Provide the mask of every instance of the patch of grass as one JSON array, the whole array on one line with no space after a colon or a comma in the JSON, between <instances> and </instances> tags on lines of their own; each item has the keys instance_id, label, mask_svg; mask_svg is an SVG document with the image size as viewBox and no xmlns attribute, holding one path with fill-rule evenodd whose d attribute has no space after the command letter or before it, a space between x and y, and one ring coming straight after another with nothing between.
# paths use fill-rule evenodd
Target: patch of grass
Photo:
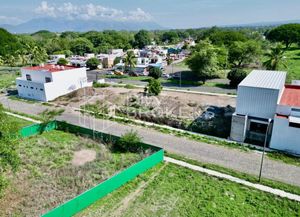
<instances>
[{"instance_id":1,"label":"patch of grass","mask_svg":"<svg viewBox=\"0 0 300 217\"><path fill-rule=\"evenodd\" d=\"M106 83L95 83L97 82L93 83L93 87L96 88L103 88L110 87L110 84Z\"/></svg>"},{"instance_id":2,"label":"patch of grass","mask_svg":"<svg viewBox=\"0 0 300 217\"><path fill-rule=\"evenodd\" d=\"M15 81L18 76L19 70L19 68L13 68L11 71L9 68L5 67L0 67L0 90L5 89L10 87L15 86Z\"/></svg>"},{"instance_id":3,"label":"patch of grass","mask_svg":"<svg viewBox=\"0 0 300 217\"><path fill-rule=\"evenodd\" d=\"M125 217L138 216L221 216L298 216L300 211L300 203L282 198L225 180L219 179L172 164L167 164L166 166L160 165L149 171L91 206L78 215L79 217L88 216L121 216ZM156 177L151 179L155 174L159 174ZM141 187L144 182L145 187Z\"/></svg>"},{"instance_id":4,"label":"patch of grass","mask_svg":"<svg viewBox=\"0 0 300 217\"><path fill-rule=\"evenodd\" d=\"M135 89L136 87L134 85L130 84L126 84L124 87L124 88L129 89Z\"/></svg>"},{"instance_id":5,"label":"patch of grass","mask_svg":"<svg viewBox=\"0 0 300 217\"><path fill-rule=\"evenodd\" d=\"M289 83L293 80L300 80L300 48L295 46L287 50L284 55L285 55L286 59L286 64L288 68L286 68L283 66L281 66L280 70L287 71L288 71L287 81L285 81Z\"/></svg>"},{"instance_id":6,"label":"patch of grass","mask_svg":"<svg viewBox=\"0 0 300 217\"><path fill-rule=\"evenodd\" d=\"M14 127L15 125L17 129L21 129L23 127L28 126L33 124L32 122L18 118L13 116L7 115L8 119L8 121L14 124Z\"/></svg>"},{"instance_id":7,"label":"patch of grass","mask_svg":"<svg viewBox=\"0 0 300 217\"><path fill-rule=\"evenodd\" d=\"M226 168L221 166L212 164L204 163L185 157L177 154L165 152L165 156L166 156L179 160L195 165L205 168L213 170L233 176L242 179L246 180L253 183L259 183L270 187L279 189L288 192L300 195L300 187L291 185L277 181L272 180L264 178L261 179L261 182L258 182L258 177Z\"/></svg>"},{"instance_id":8,"label":"patch of grass","mask_svg":"<svg viewBox=\"0 0 300 217\"><path fill-rule=\"evenodd\" d=\"M100 183L110 177L117 172L129 166L145 157L145 152L137 153L124 152L116 148L114 144L104 143L100 140L95 141L90 139L65 132L53 130L55 131L46 132L40 135L22 139L19 145L18 151L22 160L19 171L11 176L10 181L10 185L7 189L4 196L0 201L0 216L39 216L47 211L64 202L76 196L86 190ZM79 166L74 164L75 157L75 153L82 150L87 150L92 151L96 155L95 159L90 159L90 161Z\"/></svg>"}]
</instances>

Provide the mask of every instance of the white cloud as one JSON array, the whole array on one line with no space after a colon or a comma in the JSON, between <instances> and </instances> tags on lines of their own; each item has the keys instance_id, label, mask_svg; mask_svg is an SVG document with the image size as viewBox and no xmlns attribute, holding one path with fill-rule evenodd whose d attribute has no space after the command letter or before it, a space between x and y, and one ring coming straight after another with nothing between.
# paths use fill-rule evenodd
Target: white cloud
<instances>
[{"instance_id":1,"label":"white cloud","mask_svg":"<svg viewBox=\"0 0 300 217\"><path fill-rule=\"evenodd\" d=\"M56 17L56 13L55 12L56 8L52 6L49 6L47 1L42 1L40 6L37 7L35 11L36 11L36 13L41 14L48 15L46 16Z\"/></svg>"},{"instance_id":2,"label":"white cloud","mask_svg":"<svg viewBox=\"0 0 300 217\"><path fill-rule=\"evenodd\" d=\"M65 17L68 19L73 19L96 20L102 20L109 19L113 20L130 21L148 21L152 20L152 16L144 11L140 8L131 11L125 12L121 10L115 9L116 8L105 7L101 5L96 5L89 3L90 4L78 5L73 4L70 2L66 2L59 6L55 4L50 5L47 1L43 1L35 10L36 13L44 16L57 17Z\"/></svg>"}]
</instances>

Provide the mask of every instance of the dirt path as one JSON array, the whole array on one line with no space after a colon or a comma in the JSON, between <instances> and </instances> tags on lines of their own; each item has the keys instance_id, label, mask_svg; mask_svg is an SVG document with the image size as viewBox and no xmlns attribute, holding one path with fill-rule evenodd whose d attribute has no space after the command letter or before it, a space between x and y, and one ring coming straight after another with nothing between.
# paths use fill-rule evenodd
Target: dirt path
<instances>
[{"instance_id":1,"label":"dirt path","mask_svg":"<svg viewBox=\"0 0 300 217\"><path fill-rule=\"evenodd\" d=\"M138 186L134 192L132 192L128 195L114 207L111 209L108 215L108 216L115 217L121 217L130 205L131 204L141 195L143 190L156 178L167 165L169 163L166 163L155 173L145 182L143 182ZM107 216L106 213L105 215L101 215L103 216Z\"/></svg>"}]
</instances>

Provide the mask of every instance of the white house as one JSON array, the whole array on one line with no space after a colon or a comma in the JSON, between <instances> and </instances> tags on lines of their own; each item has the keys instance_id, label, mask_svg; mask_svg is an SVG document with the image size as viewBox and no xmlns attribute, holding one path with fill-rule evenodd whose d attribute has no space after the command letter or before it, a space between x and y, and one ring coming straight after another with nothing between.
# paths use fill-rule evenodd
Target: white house
<instances>
[{"instance_id":1,"label":"white house","mask_svg":"<svg viewBox=\"0 0 300 217\"><path fill-rule=\"evenodd\" d=\"M286 76L286 72L278 71L272 71L254 70L239 84L238 89L236 111L233 115L232 119L231 134L231 139L240 142L248 142L260 145L263 145L266 140L268 147L284 151L300 154L300 140L297 138L300 133L300 86L294 85L285 85Z\"/></svg>"},{"instance_id":2,"label":"white house","mask_svg":"<svg viewBox=\"0 0 300 217\"><path fill-rule=\"evenodd\" d=\"M275 149L282 150L293 153L300 154L300 141L299 137L300 133L300 85L285 85L284 90L275 114L274 123L271 141L270 143L270 147Z\"/></svg>"},{"instance_id":3,"label":"white house","mask_svg":"<svg viewBox=\"0 0 300 217\"><path fill-rule=\"evenodd\" d=\"M53 100L58 97L64 95L80 88L86 87L90 85L87 80L86 68L80 68L69 66L47 65L40 65L42 66L26 67L21 69L21 77L17 78L16 81L19 96L24 98L28 98L37 100L42 101L48 101Z\"/></svg>"}]
</instances>

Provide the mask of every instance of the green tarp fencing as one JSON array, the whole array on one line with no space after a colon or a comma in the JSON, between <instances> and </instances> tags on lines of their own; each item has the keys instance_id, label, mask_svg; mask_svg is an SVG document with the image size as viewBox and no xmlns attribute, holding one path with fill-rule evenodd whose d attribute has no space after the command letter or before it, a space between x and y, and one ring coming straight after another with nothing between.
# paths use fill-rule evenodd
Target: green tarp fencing
<instances>
[{"instance_id":1,"label":"green tarp fencing","mask_svg":"<svg viewBox=\"0 0 300 217\"><path fill-rule=\"evenodd\" d=\"M163 149L143 143L141 143L141 147L146 148L150 148L156 152L151 155L128 168L118 173L105 181L94 187L88 190L74 198L55 208L42 216L43 217L69 217L74 215L86 208L98 200L104 197L108 194L125 184L152 167L163 161L164 153ZM95 139L101 139L105 142L110 142L117 141L119 137L104 133L96 131L86 128L58 121L53 121L46 124L37 124L25 127L20 131L21 137L27 137L43 133L45 131L50 131L55 129L77 134L88 136Z\"/></svg>"}]
</instances>

